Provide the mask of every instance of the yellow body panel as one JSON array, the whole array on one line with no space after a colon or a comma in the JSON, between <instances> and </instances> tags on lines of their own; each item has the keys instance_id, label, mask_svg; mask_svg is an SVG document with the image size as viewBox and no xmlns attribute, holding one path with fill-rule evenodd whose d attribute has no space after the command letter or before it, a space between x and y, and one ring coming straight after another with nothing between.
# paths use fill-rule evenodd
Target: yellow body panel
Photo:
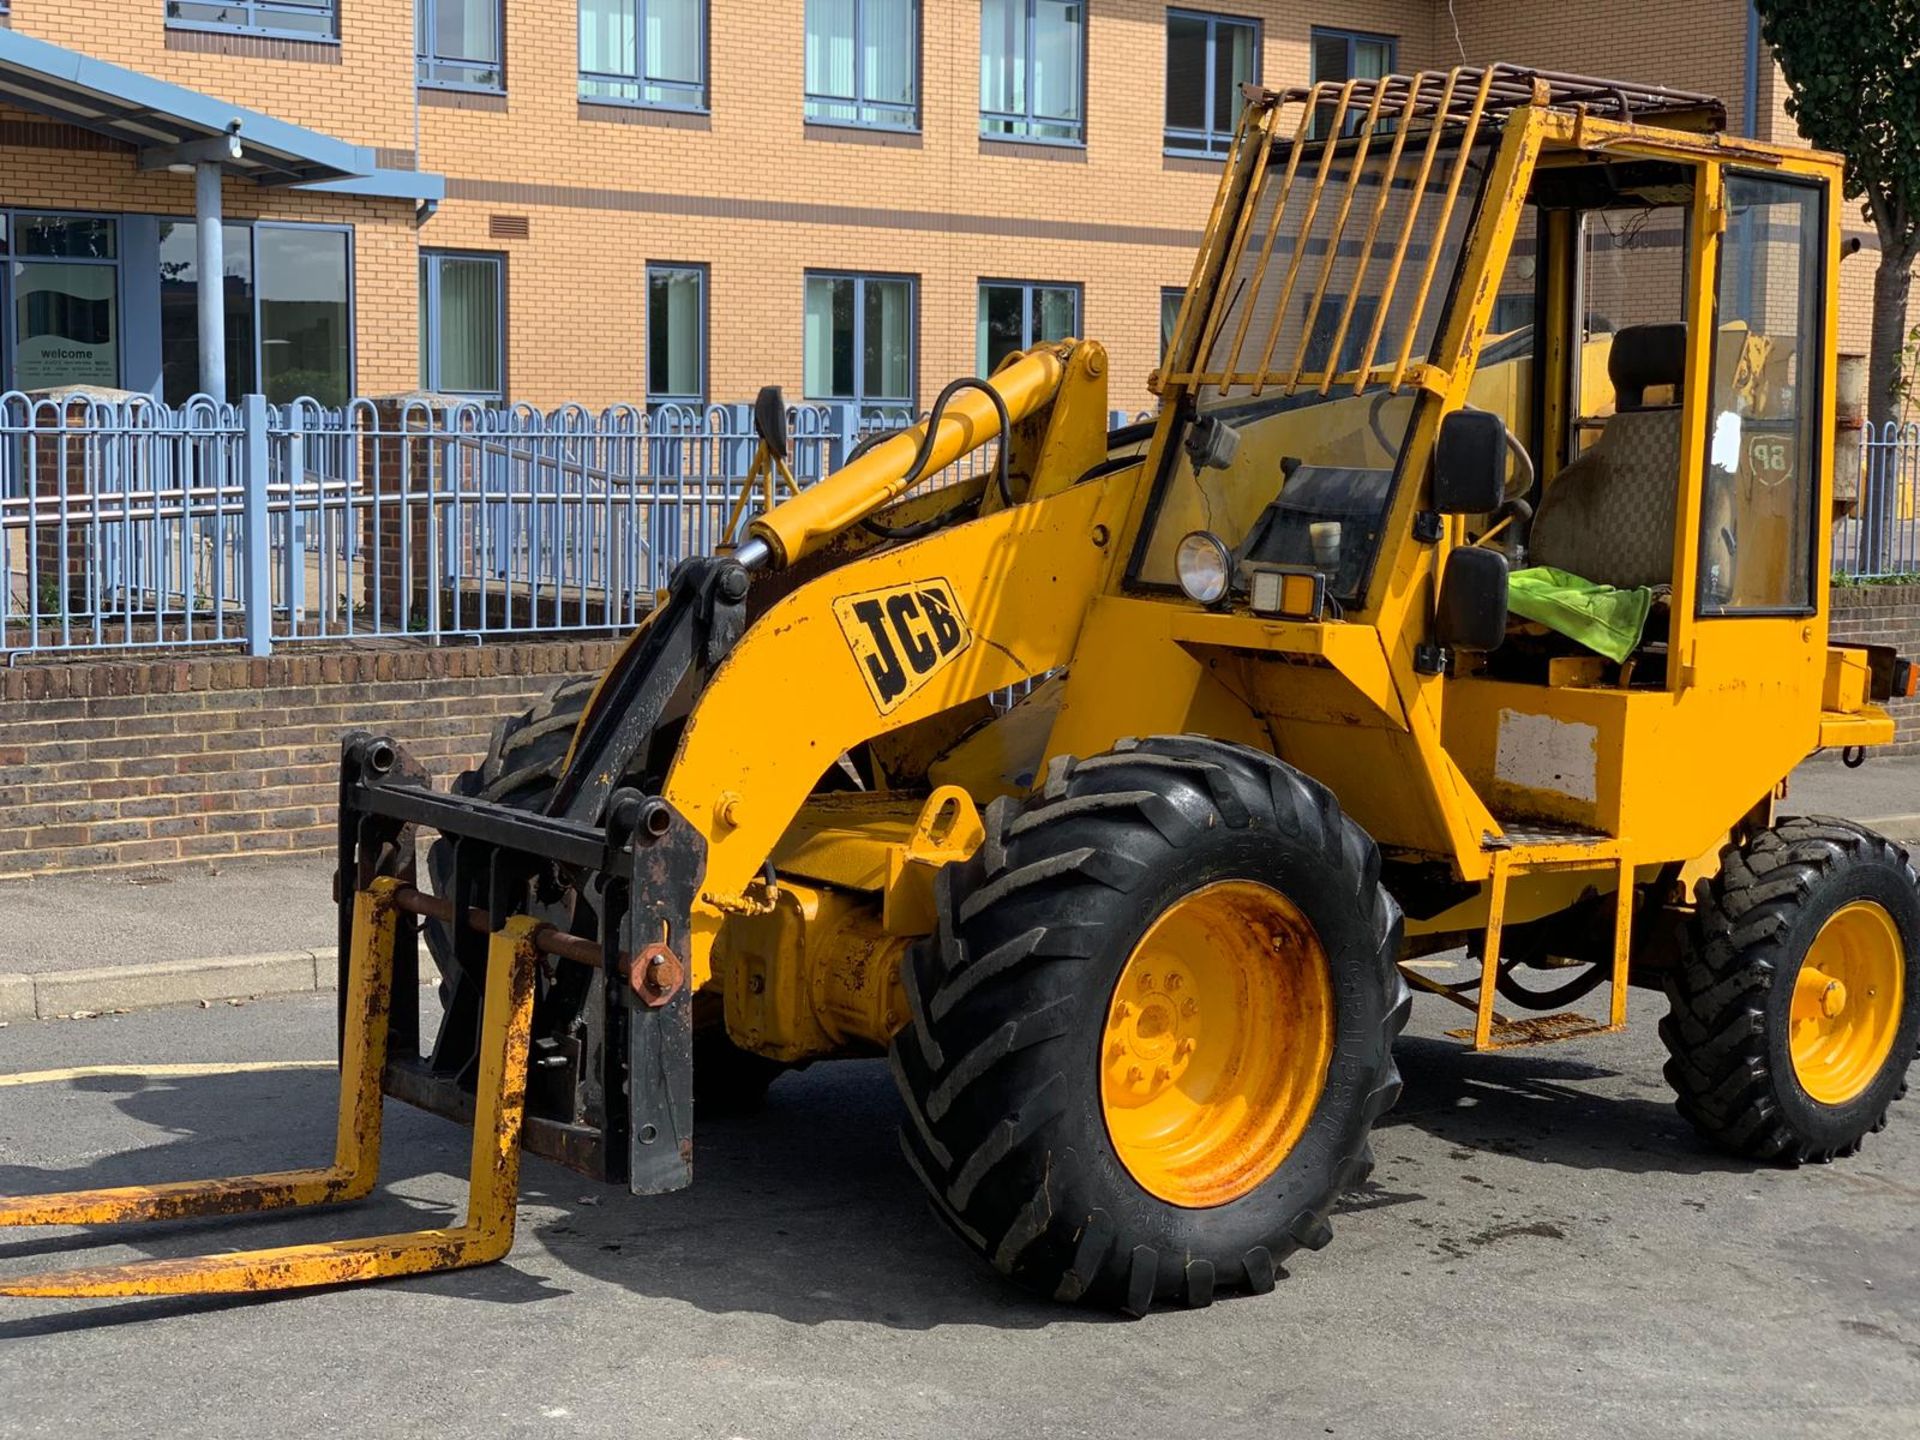
<instances>
[{"instance_id":1,"label":"yellow body panel","mask_svg":"<svg viewBox=\"0 0 1920 1440\"><path fill-rule=\"evenodd\" d=\"M696 985L708 978L707 954L719 924L776 849L821 776L846 751L872 737L1057 668L1072 659L1085 610L1104 581L1113 557L1110 536L1128 496L1134 471L1121 471L905 545L859 557L783 598L746 634L714 675L689 718L665 791L666 798L709 834L706 888L695 916L693 971ZM932 582L947 586L972 639L917 688L883 714L869 685L868 659L834 613L835 600ZM798 681L805 686L805 724L769 723L766 697L786 692ZM726 824L716 812L717 796L738 795Z\"/></svg>"},{"instance_id":2,"label":"yellow body panel","mask_svg":"<svg viewBox=\"0 0 1920 1440\"><path fill-rule=\"evenodd\" d=\"M844 752L1031 676L1067 666L1054 696L974 730L925 767L924 783L959 782L978 805L1036 784L1048 757L1098 753L1127 735L1194 732L1268 750L1328 785L1391 858L1440 862L1468 887L1462 898L1412 925L1433 934L1542 918L1582 897L1619 892L1622 869L1644 885L1664 864L1698 869L1832 728L1824 606L1806 615L1714 618L1693 613L1704 511L1700 490L1710 436L1704 405L1690 406L1683 424L1674 547L1675 594L1666 683L1626 685L1594 659L1556 658L1546 684L1426 671L1419 658L1447 551L1471 538L1463 518L1445 519L1437 545L1412 537L1439 419L1462 404L1499 411L1513 426L1611 414L1607 334L1579 337L1579 365L1558 331L1534 355L1477 368L1535 165L1638 156L1691 166L1699 177L1689 258L1690 334L1716 337L1688 354L1686 391L1706 395L1717 356L1753 404L1785 375L1767 340L1716 324L1714 281L1723 227L1718 164L1758 161L1835 181L1832 159L1535 108L1517 108L1492 139L1484 195L1461 239L1460 276L1448 301L1418 255L1375 277L1438 314L1432 355L1398 354L1375 323L1358 370L1310 372L1306 346L1272 348L1243 314L1200 305L1236 268L1320 308L1358 335L1352 303L1326 284L1331 270L1250 220L1262 184L1313 187L1304 208L1378 236L1374 206L1326 163L1268 176L1264 144L1241 143L1229 160L1188 308L1158 385L1167 401L1142 465L1075 486L1093 459L1086 419L1105 358L1078 345L1045 350L1003 368L1025 503L1004 511L989 492L980 520L851 561L784 598L745 638L701 696L667 785L668 799L700 822L723 792L744 798L710 827L709 888L696 923L695 978L707 977L705 951L766 863L843 890L904 898L907 809L848 828L801 810L817 777ZM1149 515L1156 475L1193 475L1186 457L1168 458L1180 396L1240 386L1250 395L1385 382L1388 387L1251 426L1234 474L1266 473L1311 446L1318 465L1383 466L1382 435L1406 434L1372 586L1342 618L1287 622L1128 587L1121 562L1150 523L1140 574L1168 567L1174 537L1206 524L1242 534L1278 485L1167 486L1166 513ZM852 611L904 594L930 596L935 584L965 633L924 671L882 695ZM791 556L890 492L881 474L913 449L904 438L869 454L859 485L840 477L755 523ZM1465 205L1457 161L1380 141L1431 183L1436 206ZM801 674L808 678L807 724L770 731L759 702ZM985 433L986 408L963 395L935 450L943 463ZM1443 84L1471 128L1485 97L1456 76ZM880 932L900 933L929 914L902 898ZM1568 267L1548 257L1547 292L1573 297ZM1545 437L1537 445L1548 464L1572 458ZM1862 710L1846 733L1867 735L1875 718ZM1579 378L1578 395L1533 395ZM1280 122L1254 115L1244 138Z\"/></svg>"}]
</instances>

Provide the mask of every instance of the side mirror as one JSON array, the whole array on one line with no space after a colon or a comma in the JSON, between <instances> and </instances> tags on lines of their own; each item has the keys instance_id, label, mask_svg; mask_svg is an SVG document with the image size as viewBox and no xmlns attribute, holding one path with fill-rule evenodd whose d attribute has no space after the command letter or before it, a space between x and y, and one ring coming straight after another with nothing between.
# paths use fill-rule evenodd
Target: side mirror
<instances>
[{"instance_id":1,"label":"side mirror","mask_svg":"<svg viewBox=\"0 0 1920 1440\"><path fill-rule=\"evenodd\" d=\"M1432 474L1433 509L1442 514L1485 514L1498 508L1504 500L1509 451L1505 424L1497 413L1462 409L1448 414L1442 419L1436 443Z\"/></svg>"},{"instance_id":2,"label":"side mirror","mask_svg":"<svg viewBox=\"0 0 1920 1440\"><path fill-rule=\"evenodd\" d=\"M1509 571L1506 559L1498 550L1475 547L1456 548L1448 559L1440 587L1435 639L1443 648L1485 652L1497 649L1505 638L1508 614Z\"/></svg>"},{"instance_id":3,"label":"side mirror","mask_svg":"<svg viewBox=\"0 0 1920 1440\"><path fill-rule=\"evenodd\" d=\"M781 387L769 385L760 389L753 406L753 422L756 435L776 459L787 460L790 450L787 412Z\"/></svg>"}]
</instances>

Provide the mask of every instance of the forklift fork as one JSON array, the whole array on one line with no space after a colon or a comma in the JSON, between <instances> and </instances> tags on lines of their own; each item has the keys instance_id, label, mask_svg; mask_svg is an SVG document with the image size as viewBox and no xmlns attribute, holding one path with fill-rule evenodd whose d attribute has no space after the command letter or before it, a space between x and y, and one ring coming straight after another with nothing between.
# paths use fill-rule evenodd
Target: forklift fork
<instances>
[{"instance_id":1,"label":"forklift fork","mask_svg":"<svg viewBox=\"0 0 1920 1440\"><path fill-rule=\"evenodd\" d=\"M96 1297L259 1292L290 1290L469 1267L504 1257L513 1238L539 921L515 914L489 940L467 1215L462 1225L334 1241L53 1272L0 1283L0 1294L39 1297ZM214 1216L336 1203L366 1197L377 1180L382 1132L382 1073L386 1062L400 880L383 876L356 894L334 1164L330 1166L206 1180L0 1199L0 1225L83 1225Z\"/></svg>"},{"instance_id":2,"label":"forklift fork","mask_svg":"<svg viewBox=\"0 0 1920 1440\"><path fill-rule=\"evenodd\" d=\"M664 799L613 789L604 825L529 813L433 790L423 770L392 740L355 731L342 748L339 870L341 981L339 1107L333 1164L255 1175L0 1198L0 1226L112 1224L250 1213L352 1201L371 1194L378 1176L384 1094L472 1123L468 1205L463 1224L344 1240L45 1273L0 1282L0 1296L101 1297L285 1291L456 1269L497 1261L512 1247L522 1144L642 1195L676 1191L691 1180L691 1009L687 970L689 913L704 871L704 842ZM603 1112L593 1124L526 1114L536 990L545 961L592 968L604 977ZM442 1022L442 1037L458 1011L463 1029L444 1070L419 1052L415 915L445 925L460 981L478 980L478 1014L456 1002ZM427 895L410 885L419 829L448 838L455 855L446 895ZM574 935L523 911L542 893L585 895L596 908L598 935Z\"/></svg>"}]
</instances>

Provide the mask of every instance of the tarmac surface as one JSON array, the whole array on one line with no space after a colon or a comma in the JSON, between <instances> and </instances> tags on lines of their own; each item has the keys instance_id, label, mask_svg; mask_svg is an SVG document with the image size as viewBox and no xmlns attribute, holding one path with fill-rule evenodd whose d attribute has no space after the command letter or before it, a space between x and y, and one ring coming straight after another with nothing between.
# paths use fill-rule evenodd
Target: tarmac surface
<instances>
[{"instance_id":1,"label":"tarmac surface","mask_svg":"<svg viewBox=\"0 0 1920 1440\"><path fill-rule=\"evenodd\" d=\"M1460 1023L1438 1000L1423 1000L1398 1051L1407 1091L1375 1136L1376 1176L1340 1207L1330 1248L1296 1257L1275 1294L1130 1322L1036 1300L1008 1287L933 1220L894 1143L899 1106L880 1062L828 1064L781 1079L759 1116L701 1122L692 1190L644 1200L526 1157L517 1247L501 1266L354 1289L271 1299L71 1302L0 1299L0 1437L92 1435L534 1437L1084 1436L1291 1437L1880 1437L1920 1435L1920 1097L1905 1100L1857 1158L1796 1171L1751 1166L1708 1151L1675 1114L1660 1073L1659 996L1635 991L1630 1032L1476 1058L1440 1032ZM333 1117L331 957L330 857L0 883L0 1192L133 1183L316 1163L330 1147ZM332 1211L78 1232L0 1231L0 1276L148 1255L181 1255L456 1222L463 1203L468 1131L390 1102L383 1187L370 1200ZM1907 840L1920 839L1920 756L1850 770L1819 762L1797 775L1785 810L1866 816ZM73 1020L30 1017L117 1008L199 997L207 1002ZM215 998L281 990L307 993L241 1004Z\"/></svg>"},{"instance_id":2,"label":"tarmac surface","mask_svg":"<svg viewBox=\"0 0 1920 1440\"><path fill-rule=\"evenodd\" d=\"M516 1250L497 1267L270 1300L0 1301L0 1436L748 1437L1293 1437L1890 1437L1920 1434L1920 1102L1905 1099L1857 1158L1795 1171L1755 1167L1707 1151L1675 1115L1659 1073L1658 998L1639 993L1629 1033L1477 1058L1438 1034L1456 1021L1437 1001L1419 1006L1399 1052L1407 1093L1376 1134L1374 1181L1342 1205L1328 1249L1296 1257L1275 1293L1132 1322L1035 1300L1006 1286L932 1219L893 1141L899 1106L879 1062L827 1064L780 1080L760 1116L703 1125L692 1190L640 1200L528 1157ZM315 1162L330 1145L333 1076L312 1068L229 1074L0 1083L0 1191L127 1183ZM463 1190L466 1131L390 1102L384 1185L371 1200L329 1212L116 1229L90 1250L71 1231L5 1233L0 1275L151 1254L173 1255L454 1222ZM0 1029L0 1076L80 1065L323 1061L332 1054L332 998L318 995Z\"/></svg>"}]
</instances>

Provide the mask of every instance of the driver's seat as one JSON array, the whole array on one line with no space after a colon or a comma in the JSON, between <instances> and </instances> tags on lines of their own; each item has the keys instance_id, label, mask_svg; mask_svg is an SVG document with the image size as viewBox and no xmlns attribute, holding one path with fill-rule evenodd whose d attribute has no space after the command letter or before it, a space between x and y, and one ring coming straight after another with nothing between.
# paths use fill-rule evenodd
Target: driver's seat
<instances>
[{"instance_id":1,"label":"driver's seat","mask_svg":"<svg viewBox=\"0 0 1920 1440\"><path fill-rule=\"evenodd\" d=\"M1682 390L1687 348L1685 323L1635 325L1618 331L1609 350L1608 373L1616 393L1616 413L1606 420L1595 444L1560 472L1546 489L1531 527L1530 560L1594 582L1619 588L1670 586L1672 578L1681 451ZM1671 403L1647 405L1646 392L1655 386L1671 386Z\"/></svg>"}]
</instances>

